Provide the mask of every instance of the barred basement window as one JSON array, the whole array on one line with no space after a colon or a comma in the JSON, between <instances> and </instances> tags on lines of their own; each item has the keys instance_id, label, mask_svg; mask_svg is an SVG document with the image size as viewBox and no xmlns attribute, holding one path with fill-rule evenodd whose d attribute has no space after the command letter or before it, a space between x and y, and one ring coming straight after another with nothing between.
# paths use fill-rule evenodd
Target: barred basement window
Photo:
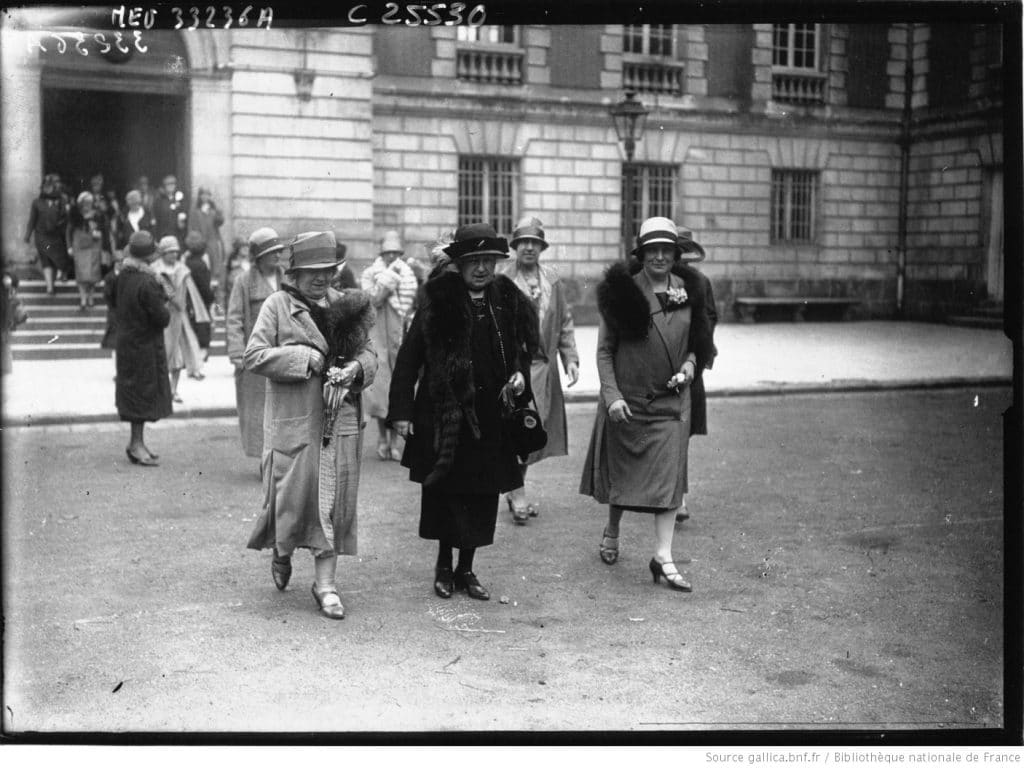
<instances>
[{"instance_id":1,"label":"barred basement window","mask_svg":"<svg viewBox=\"0 0 1024 768\"><path fill-rule=\"evenodd\" d=\"M514 227L516 210L519 198L519 165L517 160L470 156L459 158L458 187L458 226L478 222L488 222L494 226L499 235L509 235Z\"/></svg>"},{"instance_id":2,"label":"barred basement window","mask_svg":"<svg viewBox=\"0 0 1024 768\"><path fill-rule=\"evenodd\" d=\"M678 171L676 166L670 165L642 164L623 164L621 226L620 237L626 238L626 224L629 219L629 215L626 209L627 185L632 184L632 233L636 236L643 220L655 216L674 217L676 191L678 180Z\"/></svg>"},{"instance_id":3,"label":"barred basement window","mask_svg":"<svg viewBox=\"0 0 1024 768\"><path fill-rule=\"evenodd\" d=\"M815 228L814 224L819 173L815 171L789 170L773 170L771 192L771 240L775 243L811 243L815 236Z\"/></svg>"}]
</instances>

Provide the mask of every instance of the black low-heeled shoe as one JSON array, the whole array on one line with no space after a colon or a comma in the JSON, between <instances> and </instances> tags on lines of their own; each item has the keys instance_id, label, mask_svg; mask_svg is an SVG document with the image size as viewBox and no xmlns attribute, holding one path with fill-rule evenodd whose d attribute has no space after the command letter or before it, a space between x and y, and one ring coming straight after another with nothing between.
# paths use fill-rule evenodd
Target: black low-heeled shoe
<instances>
[{"instance_id":1,"label":"black low-heeled shoe","mask_svg":"<svg viewBox=\"0 0 1024 768\"><path fill-rule=\"evenodd\" d=\"M289 582L292 572L291 557L280 557L275 549L271 563L271 572L273 581L277 589L281 591L285 590Z\"/></svg>"},{"instance_id":2,"label":"black low-heeled shoe","mask_svg":"<svg viewBox=\"0 0 1024 768\"><path fill-rule=\"evenodd\" d=\"M465 589L469 597L479 600L490 600L489 592L481 585L475 574L469 571L459 572L455 574L455 587L459 589Z\"/></svg>"},{"instance_id":3,"label":"black low-heeled shoe","mask_svg":"<svg viewBox=\"0 0 1024 768\"><path fill-rule=\"evenodd\" d=\"M444 599L450 599L455 590L453 573L451 568L437 568L435 574L434 590L437 595Z\"/></svg>"}]
</instances>

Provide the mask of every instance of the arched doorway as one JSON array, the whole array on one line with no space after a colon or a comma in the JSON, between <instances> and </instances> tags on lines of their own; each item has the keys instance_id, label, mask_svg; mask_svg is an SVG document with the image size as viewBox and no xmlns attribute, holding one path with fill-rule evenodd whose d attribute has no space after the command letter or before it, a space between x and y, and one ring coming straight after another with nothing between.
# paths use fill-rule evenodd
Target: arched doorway
<instances>
[{"instance_id":1,"label":"arched doorway","mask_svg":"<svg viewBox=\"0 0 1024 768\"><path fill-rule=\"evenodd\" d=\"M55 45L41 53L42 168L48 173L59 173L72 194L88 186L90 175L103 173L108 190L114 190L122 202L126 191L134 187L139 176L147 176L154 189L166 174L177 175L181 189L190 190L189 113L189 79L188 56L180 33L169 31L148 31L145 36L145 54L131 49L129 55L118 55L113 47L103 56L104 47L93 38L85 44L90 55L60 53Z\"/></svg>"}]
</instances>

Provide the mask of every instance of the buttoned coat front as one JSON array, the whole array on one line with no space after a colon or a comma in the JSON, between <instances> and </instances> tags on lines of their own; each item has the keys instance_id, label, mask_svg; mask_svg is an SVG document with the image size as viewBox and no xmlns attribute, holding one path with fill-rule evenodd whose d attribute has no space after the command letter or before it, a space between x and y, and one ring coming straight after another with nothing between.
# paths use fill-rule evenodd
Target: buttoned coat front
<instances>
[{"instance_id":1,"label":"buttoned coat front","mask_svg":"<svg viewBox=\"0 0 1024 768\"><path fill-rule=\"evenodd\" d=\"M359 399L343 408L336 422L330 454L335 458L330 468L321 466L324 413L322 376L309 368L316 351L326 359L329 351L327 341L316 325L307 307L286 291L276 291L266 300L260 310L244 353L244 368L267 378L262 467L265 504L247 546L256 549L275 547L288 554L296 548L307 548L316 553L356 554L356 517L355 490L358 486L361 418ZM366 338L354 358L361 365L361 376L351 390L356 393L373 382L378 362L371 339ZM340 301L342 294L329 288L328 302ZM322 480L329 476L337 482L324 484ZM345 408L355 408L356 414L343 412Z\"/></svg>"}]
</instances>

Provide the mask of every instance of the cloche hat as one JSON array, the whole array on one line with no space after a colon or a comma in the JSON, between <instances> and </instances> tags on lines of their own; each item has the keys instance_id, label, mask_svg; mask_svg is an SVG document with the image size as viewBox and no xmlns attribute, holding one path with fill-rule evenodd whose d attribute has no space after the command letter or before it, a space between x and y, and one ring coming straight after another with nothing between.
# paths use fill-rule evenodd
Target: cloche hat
<instances>
[{"instance_id":1,"label":"cloche hat","mask_svg":"<svg viewBox=\"0 0 1024 768\"><path fill-rule=\"evenodd\" d=\"M510 242L511 248L515 249L518 241L526 239L531 239L539 241L541 245L541 251L547 249L549 245L545 238L542 222L537 217L526 217L520 220L512 234L512 238Z\"/></svg>"},{"instance_id":2,"label":"cloche hat","mask_svg":"<svg viewBox=\"0 0 1024 768\"><path fill-rule=\"evenodd\" d=\"M254 231L250 236L248 242L250 249L250 257L254 261L264 255L284 250L285 246L281 241L275 230L269 227L263 227Z\"/></svg>"},{"instance_id":3,"label":"cloche hat","mask_svg":"<svg viewBox=\"0 0 1024 768\"><path fill-rule=\"evenodd\" d=\"M186 236L184 245L186 250L196 253L202 253L205 249L207 244L205 239L199 231L195 230L190 230Z\"/></svg>"},{"instance_id":4,"label":"cloche hat","mask_svg":"<svg viewBox=\"0 0 1024 768\"><path fill-rule=\"evenodd\" d=\"M290 242L290 255L289 271L305 269L323 269L335 267L339 263L334 233L329 231L321 232L312 231L299 234Z\"/></svg>"},{"instance_id":5,"label":"cloche hat","mask_svg":"<svg viewBox=\"0 0 1024 768\"><path fill-rule=\"evenodd\" d=\"M645 220L641 225L640 230L636 238L636 247L630 252L634 255L638 255L641 249L649 245L660 244L667 244L676 248L678 254L680 250L676 225L669 219L665 217L652 217Z\"/></svg>"},{"instance_id":6,"label":"cloche hat","mask_svg":"<svg viewBox=\"0 0 1024 768\"><path fill-rule=\"evenodd\" d=\"M404 253L404 249L398 232L394 230L389 230L384 233L381 243L380 253L389 253L393 252Z\"/></svg>"},{"instance_id":7,"label":"cloche hat","mask_svg":"<svg viewBox=\"0 0 1024 768\"><path fill-rule=\"evenodd\" d=\"M176 237L172 235L168 235L161 238L157 245L157 249L161 254L171 252L180 253L181 249Z\"/></svg>"},{"instance_id":8,"label":"cloche hat","mask_svg":"<svg viewBox=\"0 0 1024 768\"><path fill-rule=\"evenodd\" d=\"M481 222L460 226L455 232L454 241L443 249L446 254L454 260L476 256L494 256L498 258L509 258L507 239L498 237L494 228L490 223Z\"/></svg>"}]
</instances>

